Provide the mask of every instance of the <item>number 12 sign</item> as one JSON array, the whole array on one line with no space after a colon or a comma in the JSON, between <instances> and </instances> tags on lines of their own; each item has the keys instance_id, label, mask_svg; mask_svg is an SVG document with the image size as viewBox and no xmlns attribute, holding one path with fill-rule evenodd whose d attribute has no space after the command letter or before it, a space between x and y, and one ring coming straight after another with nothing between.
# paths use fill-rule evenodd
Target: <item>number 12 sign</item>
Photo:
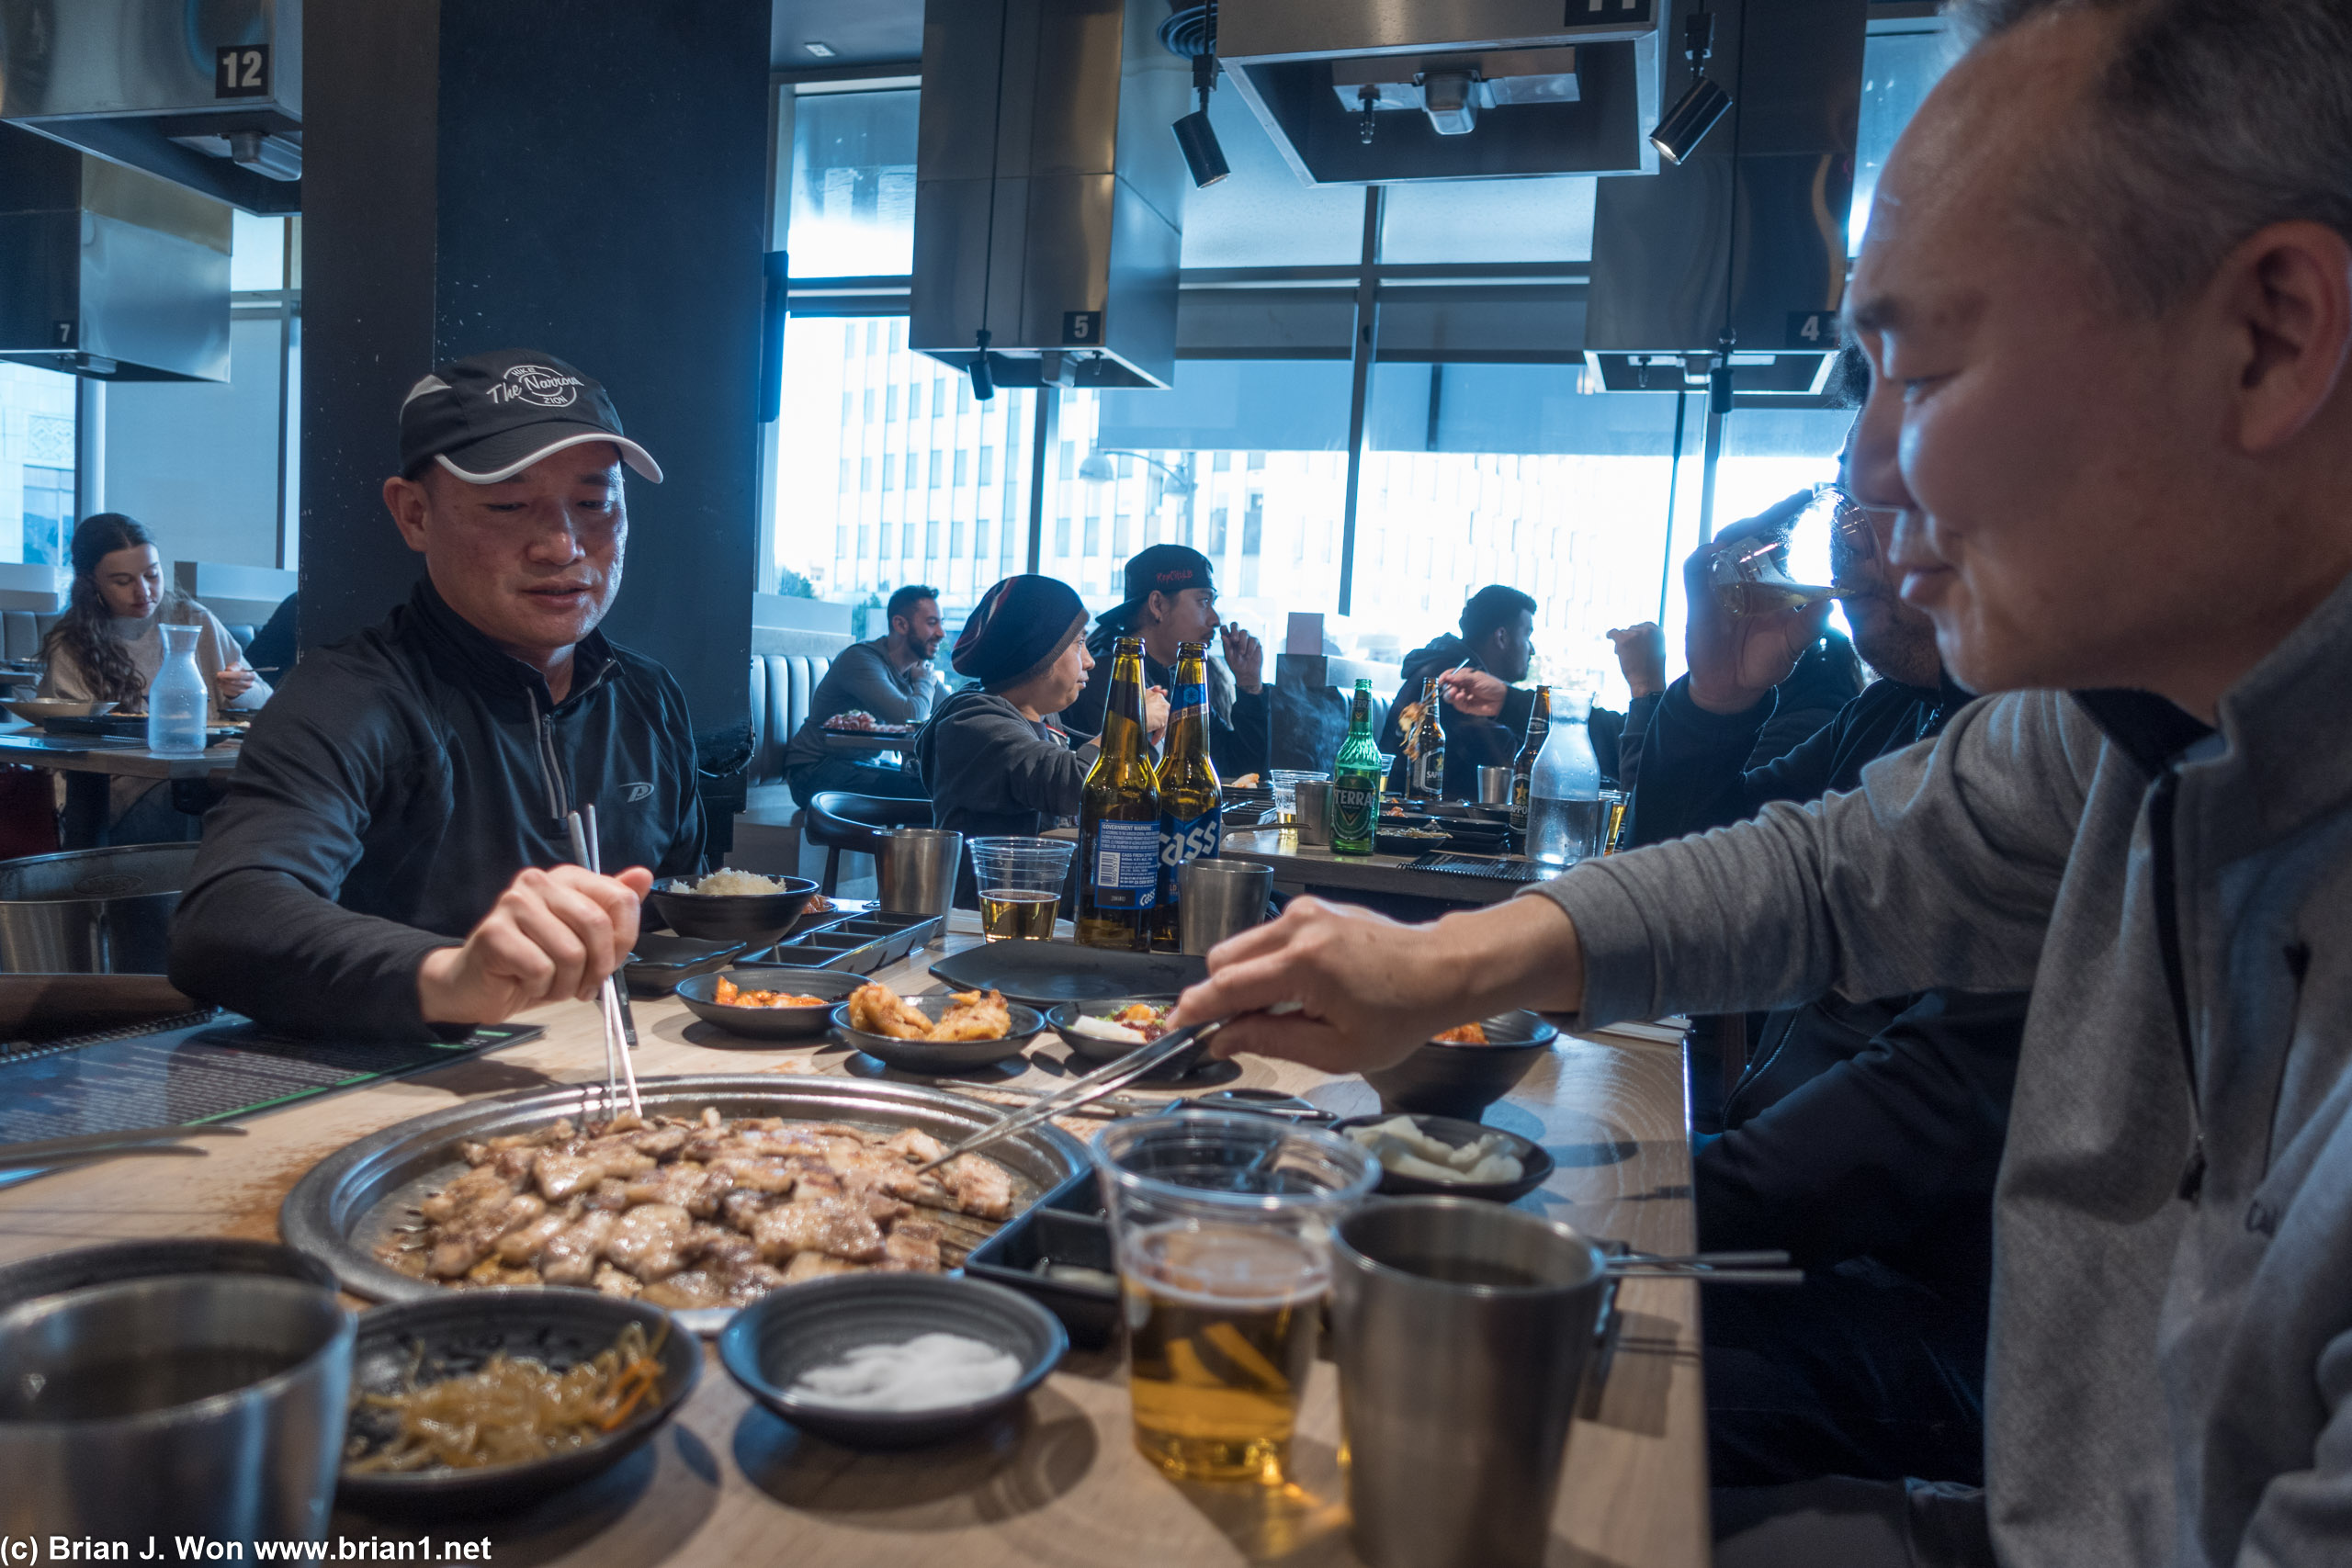
<instances>
[{"instance_id":1,"label":"number 12 sign","mask_svg":"<svg viewBox=\"0 0 2352 1568\"><path fill-rule=\"evenodd\" d=\"M223 45L216 49L215 98L266 97L271 96L271 48L267 45Z\"/></svg>"}]
</instances>

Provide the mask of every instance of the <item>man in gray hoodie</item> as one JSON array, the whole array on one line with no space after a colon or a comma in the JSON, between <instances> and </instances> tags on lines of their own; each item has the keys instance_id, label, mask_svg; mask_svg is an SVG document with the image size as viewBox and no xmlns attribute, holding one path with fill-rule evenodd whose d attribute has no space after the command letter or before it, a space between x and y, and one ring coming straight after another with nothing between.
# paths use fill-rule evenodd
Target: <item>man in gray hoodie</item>
<instances>
[{"instance_id":1,"label":"man in gray hoodie","mask_svg":"<svg viewBox=\"0 0 2352 1568\"><path fill-rule=\"evenodd\" d=\"M1584 864L1518 905L1413 930L1311 903L1219 949L1180 1020L1299 1002L1295 1017L1248 1017L1216 1043L1342 1066L1391 1061L1450 1020L1530 1004L1605 1021L1955 987L2033 989L1997 1198L1984 1520L2004 1563L2304 1564L2352 1560L2352 10L2340 0L1964 0L1955 13L1984 38L1933 93L1889 161L1848 303L1876 372L1855 459L1863 501L1901 510L1890 558L1958 681L1983 692L1938 740L1872 763L1858 790L1706 835Z\"/></svg>"}]
</instances>

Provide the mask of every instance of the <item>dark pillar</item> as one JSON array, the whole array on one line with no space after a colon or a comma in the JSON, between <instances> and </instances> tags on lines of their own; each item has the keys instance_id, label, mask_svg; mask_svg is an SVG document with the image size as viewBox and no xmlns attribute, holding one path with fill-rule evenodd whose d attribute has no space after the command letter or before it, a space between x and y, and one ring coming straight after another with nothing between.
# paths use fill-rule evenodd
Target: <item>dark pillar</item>
<instances>
[{"instance_id":1,"label":"dark pillar","mask_svg":"<svg viewBox=\"0 0 2352 1568\"><path fill-rule=\"evenodd\" d=\"M396 461L396 410L408 386L435 362L488 347L534 345L580 365L608 386L629 432L659 457L667 482L629 484L630 545L609 635L666 664L686 691L707 770L748 751L748 671L755 554L759 358L768 115L767 7L721 0L313 0L306 8L305 327L301 635L306 645L332 640L375 621L406 595L422 565L401 543L378 494ZM718 845L743 788L741 770L707 784Z\"/></svg>"}]
</instances>

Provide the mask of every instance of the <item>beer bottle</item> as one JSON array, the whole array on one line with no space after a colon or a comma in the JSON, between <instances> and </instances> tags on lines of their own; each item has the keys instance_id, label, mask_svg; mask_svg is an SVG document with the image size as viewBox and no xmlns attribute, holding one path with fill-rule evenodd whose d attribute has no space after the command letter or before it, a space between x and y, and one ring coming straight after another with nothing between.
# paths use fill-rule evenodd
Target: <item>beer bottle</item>
<instances>
[{"instance_id":1,"label":"beer bottle","mask_svg":"<svg viewBox=\"0 0 2352 1568\"><path fill-rule=\"evenodd\" d=\"M1410 795L1419 800L1444 800L1445 742L1441 722L1442 700L1436 677L1432 676L1424 679L1420 701L1421 710L1415 735Z\"/></svg>"},{"instance_id":2,"label":"beer bottle","mask_svg":"<svg viewBox=\"0 0 2352 1568\"><path fill-rule=\"evenodd\" d=\"M1334 854L1364 855L1374 853L1383 778L1382 761L1371 728L1371 681L1356 681L1351 712L1351 728L1334 762L1332 783L1332 848Z\"/></svg>"},{"instance_id":3,"label":"beer bottle","mask_svg":"<svg viewBox=\"0 0 2352 1568\"><path fill-rule=\"evenodd\" d=\"M1170 723L1159 769L1159 879L1154 946L1164 952L1181 951L1178 903L1182 868L1190 859L1216 855L1221 845L1221 786L1209 755L1210 710L1206 684L1206 643L1181 642L1173 675Z\"/></svg>"},{"instance_id":4,"label":"beer bottle","mask_svg":"<svg viewBox=\"0 0 2352 1568\"><path fill-rule=\"evenodd\" d=\"M1550 686L1538 686L1535 693L1534 702L1524 742L1514 761L1512 781L1510 826L1514 831L1524 834L1528 825L1531 782L1536 761L1542 750L1550 728L1551 690Z\"/></svg>"},{"instance_id":5,"label":"beer bottle","mask_svg":"<svg viewBox=\"0 0 2352 1568\"><path fill-rule=\"evenodd\" d=\"M1113 677L1099 743L1101 753L1084 783L1080 817L1080 894L1076 937L1080 945L1148 952L1159 875L1159 794L1144 714L1143 646L1140 637L1120 637L1114 643Z\"/></svg>"}]
</instances>

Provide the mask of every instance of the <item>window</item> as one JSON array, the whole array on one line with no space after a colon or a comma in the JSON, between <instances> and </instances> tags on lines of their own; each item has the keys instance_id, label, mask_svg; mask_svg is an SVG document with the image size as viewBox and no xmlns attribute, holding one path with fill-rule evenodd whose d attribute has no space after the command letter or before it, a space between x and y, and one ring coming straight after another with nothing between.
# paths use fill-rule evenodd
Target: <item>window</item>
<instances>
[{"instance_id":1,"label":"window","mask_svg":"<svg viewBox=\"0 0 2352 1568\"><path fill-rule=\"evenodd\" d=\"M897 488L897 467L899 457L895 454L888 454L884 458L882 487L886 491Z\"/></svg>"},{"instance_id":2,"label":"window","mask_svg":"<svg viewBox=\"0 0 2352 1568\"><path fill-rule=\"evenodd\" d=\"M979 449L977 471L977 483L985 488L994 483L994 466L996 452L994 446L985 446Z\"/></svg>"},{"instance_id":3,"label":"window","mask_svg":"<svg viewBox=\"0 0 2352 1568\"><path fill-rule=\"evenodd\" d=\"M863 397L863 410L864 419L870 423L875 418L876 410L876 390L870 388L865 390ZM895 406L893 406L888 417L896 419Z\"/></svg>"},{"instance_id":4,"label":"window","mask_svg":"<svg viewBox=\"0 0 2352 1568\"><path fill-rule=\"evenodd\" d=\"M970 454L966 450L959 448L954 452L954 464L953 483L959 488L967 482L967 463Z\"/></svg>"},{"instance_id":5,"label":"window","mask_svg":"<svg viewBox=\"0 0 2352 1568\"><path fill-rule=\"evenodd\" d=\"M1404 183L1389 186L1384 201L1382 261L1388 264L1582 261L1590 259L1597 178L1587 175L1551 177Z\"/></svg>"},{"instance_id":6,"label":"window","mask_svg":"<svg viewBox=\"0 0 2352 1568\"><path fill-rule=\"evenodd\" d=\"M885 390L885 411L884 417L887 422L895 423L899 417L899 388L892 386ZM873 391L869 389L866 394L869 419L872 410Z\"/></svg>"},{"instance_id":7,"label":"window","mask_svg":"<svg viewBox=\"0 0 2352 1568\"><path fill-rule=\"evenodd\" d=\"M848 93L803 93L795 99L790 215L786 242L796 276L904 275L911 265L919 92L902 89Z\"/></svg>"},{"instance_id":8,"label":"window","mask_svg":"<svg viewBox=\"0 0 2352 1568\"><path fill-rule=\"evenodd\" d=\"M0 560L57 562L63 558L62 544L73 521L76 452L75 385L72 376L0 362Z\"/></svg>"},{"instance_id":9,"label":"window","mask_svg":"<svg viewBox=\"0 0 2352 1568\"><path fill-rule=\"evenodd\" d=\"M1951 46L1940 30L1870 36L1866 43L1854 188L1849 228L1850 254L1859 254L1878 179L1894 144L1916 110L1951 62Z\"/></svg>"},{"instance_id":10,"label":"window","mask_svg":"<svg viewBox=\"0 0 2352 1568\"><path fill-rule=\"evenodd\" d=\"M934 449L931 455L930 472L930 488L936 490L941 488L947 468L942 450Z\"/></svg>"}]
</instances>

